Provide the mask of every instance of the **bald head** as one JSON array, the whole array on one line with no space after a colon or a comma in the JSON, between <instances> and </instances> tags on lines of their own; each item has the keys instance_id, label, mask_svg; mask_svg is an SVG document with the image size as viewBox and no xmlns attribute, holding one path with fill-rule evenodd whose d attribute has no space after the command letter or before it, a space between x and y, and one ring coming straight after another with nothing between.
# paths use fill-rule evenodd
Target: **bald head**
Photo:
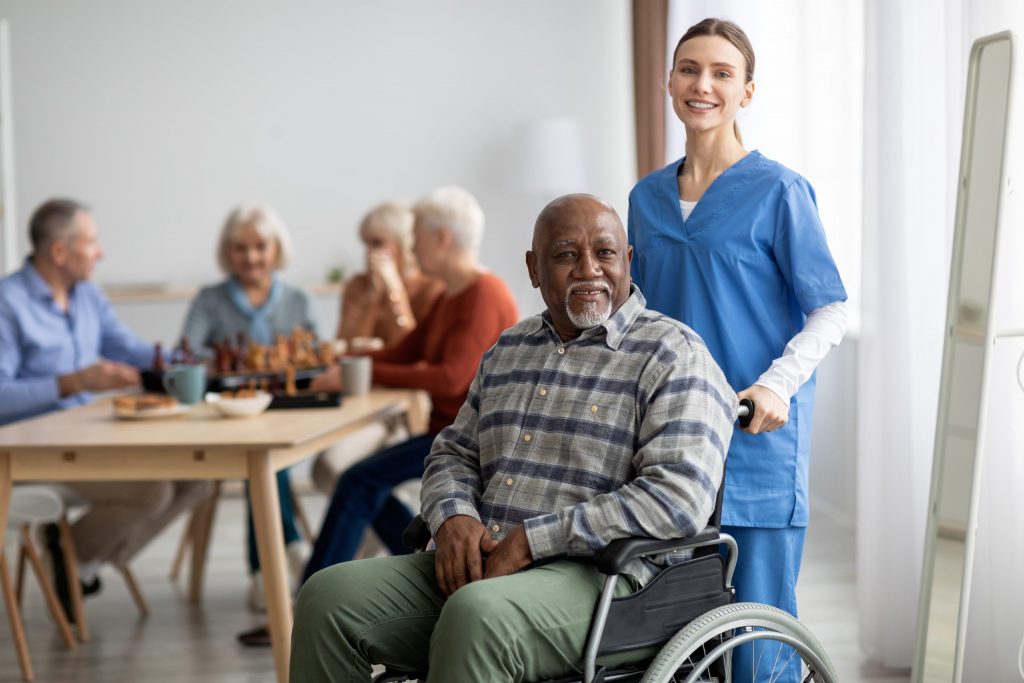
<instances>
[{"instance_id":1,"label":"bald head","mask_svg":"<svg viewBox=\"0 0 1024 683\"><path fill-rule=\"evenodd\" d=\"M525 255L532 285L540 290L555 329L563 340L577 337L583 330L604 323L625 301L631 292L629 268L632 255L621 220L610 205L593 195L575 194L561 197L548 204L539 215L534 228L532 250Z\"/></svg>"},{"instance_id":2,"label":"bald head","mask_svg":"<svg viewBox=\"0 0 1024 683\"><path fill-rule=\"evenodd\" d=\"M548 230L557 225L568 223L601 222L611 229L617 228L625 241L625 231L617 213L611 205L594 195L583 193L562 195L548 203L537 217L534 228L532 247L535 252L538 247L538 238L543 241Z\"/></svg>"}]
</instances>

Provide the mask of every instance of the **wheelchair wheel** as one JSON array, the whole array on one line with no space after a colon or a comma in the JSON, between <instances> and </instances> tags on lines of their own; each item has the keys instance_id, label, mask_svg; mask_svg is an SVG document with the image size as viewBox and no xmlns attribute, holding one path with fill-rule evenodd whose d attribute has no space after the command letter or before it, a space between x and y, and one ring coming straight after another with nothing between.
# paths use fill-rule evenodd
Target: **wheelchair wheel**
<instances>
[{"instance_id":1,"label":"wheelchair wheel","mask_svg":"<svg viewBox=\"0 0 1024 683\"><path fill-rule=\"evenodd\" d=\"M774 681L796 656L801 661L800 682L835 683L837 679L833 668L822 646L804 626L789 614L774 607L757 603L736 603L714 609L697 618L674 636L661 650L646 671L641 683L690 683L720 681L743 683L760 678ZM754 672L731 672L731 650L744 643L752 643L754 650L752 660L756 668ZM772 656L765 656L764 647L768 642L784 643Z\"/></svg>"}]
</instances>

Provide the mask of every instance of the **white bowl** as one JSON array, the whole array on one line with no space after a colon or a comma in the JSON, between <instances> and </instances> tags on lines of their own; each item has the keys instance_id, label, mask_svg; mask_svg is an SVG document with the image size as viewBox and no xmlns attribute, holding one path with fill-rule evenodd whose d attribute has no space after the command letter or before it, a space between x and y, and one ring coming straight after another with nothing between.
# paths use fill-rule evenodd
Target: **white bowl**
<instances>
[{"instance_id":1,"label":"white bowl","mask_svg":"<svg viewBox=\"0 0 1024 683\"><path fill-rule=\"evenodd\" d=\"M212 405L224 417L245 417L258 415L265 411L273 400L272 394L258 390L254 396L241 398L227 398L218 393L212 392L207 393L205 397L206 402Z\"/></svg>"}]
</instances>

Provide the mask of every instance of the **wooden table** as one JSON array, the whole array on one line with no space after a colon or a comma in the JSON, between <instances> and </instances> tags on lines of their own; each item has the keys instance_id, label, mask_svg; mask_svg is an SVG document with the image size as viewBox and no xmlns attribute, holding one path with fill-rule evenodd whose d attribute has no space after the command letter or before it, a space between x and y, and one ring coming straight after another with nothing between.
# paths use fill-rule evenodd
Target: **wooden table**
<instances>
[{"instance_id":1,"label":"wooden table","mask_svg":"<svg viewBox=\"0 0 1024 683\"><path fill-rule=\"evenodd\" d=\"M166 419L124 420L115 418L109 399L0 427L0 530L6 526L12 481L209 480L248 479L278 682L288 682L292 616L275 473L315 454L372 421L388 417L405 415L413 434L427 425L420 391L376 389L364 397L347 397L338 409L275 410L252 418L227 419L218 417L209 406L200 406L187 415Z\"/></svg>"}]
</instances>

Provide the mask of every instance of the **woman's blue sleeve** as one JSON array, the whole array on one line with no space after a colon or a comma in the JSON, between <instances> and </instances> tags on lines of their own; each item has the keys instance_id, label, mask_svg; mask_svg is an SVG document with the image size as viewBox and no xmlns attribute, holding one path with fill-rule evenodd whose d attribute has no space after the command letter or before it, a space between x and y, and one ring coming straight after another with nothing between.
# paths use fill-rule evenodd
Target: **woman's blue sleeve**
<instances>
[{"instance_id":1,"label":"woman's blue sleeve","mask_svg":"<svg viewBox=\"0 0 1024 683\"><path fill-rule=\"evenodd\" d=\"M824 231L818 214L814 192L809 183L802 178L797 178L784 191L779 205L773 249L773 254L781 272L793 292L802 311L807 314L820 307L836 301L846 300L847 294L827 244Z\"/></svg>"},{"instance_id":2,"label":"woman's blue sleeve","mask_svg":"<svg viewBox=\"0 0 1024 683\"><path fill-rule=\"evenodd\" d=\"M642 292L644 290L640 268L640 260L636 252L634 208L635 197L637 193L636 188L630 194L627 212L627 233L628 243L634 250L631 266L631 274L632 280Z\"/></svg>"}]
</instances>

